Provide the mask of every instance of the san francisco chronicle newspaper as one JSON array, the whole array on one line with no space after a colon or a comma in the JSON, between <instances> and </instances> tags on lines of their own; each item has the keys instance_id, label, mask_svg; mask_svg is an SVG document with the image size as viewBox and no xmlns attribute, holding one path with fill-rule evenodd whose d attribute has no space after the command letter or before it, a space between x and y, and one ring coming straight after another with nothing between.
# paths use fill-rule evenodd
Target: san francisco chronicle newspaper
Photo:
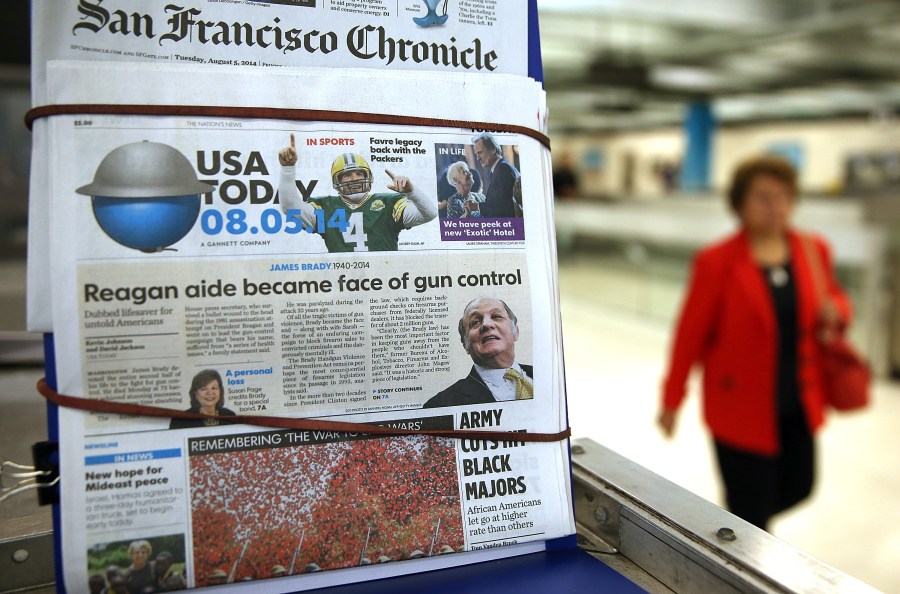
<instances>
[{"instance_id":1,"label":"san francisco chronicle newspaper","mask_svg":"<svg viewBox=\"0 0 900 594\"><path fill-rule=\"evenodd\" d=\"M523 76L528 74L527 0L437 2L368 0L193 0L176 4L164 0L43 0L32 3L32 104L39 107L54 99L47 89L47 64L54 60L113 61L147 65L178 64L210 69L232 68L244 71L260 68L275 70L316 67L333 69L354 68L416 72L499 74ZM35 124L29 220L29 247L28 272L28 328L33 331L51 331L49 253L43 238L49 233L48 180L45 129L41 121ZM117 87L103 89L112 102Z\"/></svg>"},{"instance_id":2,"label":"san francisco chronicle newspaper","mask_svg":"<svg viewBox=\"0 0 900 594\"><path fill-rule=\"evenodd\" d=\"M62 529L65 585L77 591L115 565L132 584L144 580L158 588L251 582L268 591L294 591L541 550L546 540L573 533L567 443L524 443L515 432L558 432L566 426L546 148L529 135L456 128L310 122L253 118L56 115L48 120L54 329L60 393L218 415L197 421L125 417L60 410ZM357 421L405 428L482 429L509 432L509 439L378 438L327 431L272 430L227 423L233 413ZM542 96L536 86L506 87L523 112L540 113ZM75 64L60 74L60 89L103 68ZM373 97L394 88L403 101L402 78L371 82ZM175 88L200 75L165 70ZM112 68L105 74L136 87L139 82Z\"/></svg>"}]
</instances>

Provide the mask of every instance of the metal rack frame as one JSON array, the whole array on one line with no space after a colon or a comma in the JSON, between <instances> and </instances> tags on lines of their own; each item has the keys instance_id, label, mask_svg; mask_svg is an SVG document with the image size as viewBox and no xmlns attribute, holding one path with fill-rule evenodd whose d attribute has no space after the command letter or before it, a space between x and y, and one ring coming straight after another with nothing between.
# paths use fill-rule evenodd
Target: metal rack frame
<instances>
[{"instance_id":1,"label":"metal rack frame","mask_svg":"<svg viewBox=\"0 0 900 594\"><path fill-rule=\"evenodd\" d=\"M596 557L651 592L708 593L876 593L874 588L824 563L589 439L577 439L572 447L575 517L582 545Z\"/></svg>"},{"instance_id":2,"label":"metal rack frame","mask_svg":"<svg viewBox=\"0 0 900 594\"><path fill-rule=\"evenodd\" d=\"M580 546L604 564L651 593L719 594L742 593L820 593L833 592L869 594L877 592L874 588L816 559L589 439L577 439L572 444L572 472L575 515ZM25 592L54 593L53 538L49 508L40 513L16 519L0 528L0 593Z\"/></svg>"}]
</instances>

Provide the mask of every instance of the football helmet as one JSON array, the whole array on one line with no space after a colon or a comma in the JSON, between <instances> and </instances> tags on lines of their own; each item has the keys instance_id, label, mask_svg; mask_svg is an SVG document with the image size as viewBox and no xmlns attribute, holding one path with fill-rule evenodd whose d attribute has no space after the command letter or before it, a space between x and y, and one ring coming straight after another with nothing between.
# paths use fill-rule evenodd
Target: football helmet
<instances>
[{"instance_id":1,"label":"football helmet","mask_svg":"<svg viewBox=\"0 0 900 594\"><path fill-rule=\"evenodd\" d=\"M373 179L372 173L369 165L365 159L358 154L350 153L344 153L335 159L331 168L331 174L333 186L341 195L345 196L363 194L370 192ZM364 177L359 179L341 181L342 177L351 172L361 172Z\"/></svg>"}]
</instances>

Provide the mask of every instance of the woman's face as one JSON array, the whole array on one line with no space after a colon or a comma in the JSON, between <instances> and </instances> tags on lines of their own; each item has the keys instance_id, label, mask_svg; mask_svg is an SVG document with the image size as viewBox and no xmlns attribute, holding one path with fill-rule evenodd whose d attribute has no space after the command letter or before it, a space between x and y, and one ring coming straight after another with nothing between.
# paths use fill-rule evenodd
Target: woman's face
<instances>
[{"instance_id":1,"label":"woman's face","mask_svg":"<svg viewBox=\"0 0 900 594\"><path fill-rule=\"evenodd\" d=\"M751 234L779 234L784 232L789 226L794 206L795 199L790 186L776 177L768 174L759 174L751 181L746 195L738 213L743 224Z\"/></svg>"},{"instance_id":2,"label":"woman's face","mask_svg":"<svg viewBox=\"0 0 900 594\"><path fill-rule=\"evenodd\" d=\"M453 186L461 196L467 196L470 192L474 182L473 175L470 170L466 170L463 172L458 172L455 177L453 182Z\"/></svg>"},{"instance_id":3,"label":"woman's face","mask_svg":"<svg viewBox=\"0 0 900 594\"><path fill-rule=\"evenodd\" d=\"M221 390L218 381L214 379L196 391L196 398L200 405L201 410L214 411L217 404L221 397Z\"/></svg>"},{"instance_id":4,"label":"woman's face","mask_svg":"<svg viewBox=\"0 0 900 594\"><path fill-rule=\"evenodd\" d=\"M149 551L144 547L139 546L131 551L130 555L132 563L132 566L136 569L141 569L147 564L149 556Z\"/></svg>"}]
</instances>

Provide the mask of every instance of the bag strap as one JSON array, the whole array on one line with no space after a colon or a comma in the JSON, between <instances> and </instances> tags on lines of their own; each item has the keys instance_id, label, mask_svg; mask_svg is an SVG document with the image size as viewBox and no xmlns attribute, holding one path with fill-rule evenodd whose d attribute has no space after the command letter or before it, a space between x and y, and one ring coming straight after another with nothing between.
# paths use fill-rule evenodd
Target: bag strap
<instances>
[{"instance_id":1,"label":"bag strap","mask_svg":"<svg viewBox=\"0 0 900 594\"><path fill-rule=\"evenodd\" d=\"M827 293L825 285L824 268L820 255L813 243L812 236L806 233L801 233L801 243L812 273L814 284L816 294L820 302L825 302Z\"/></svg>"},{"instance_id":2,"label":"bag strap","mask_svg":"<svg viewBox=\"0 0 900 594\"><path fill-rule=\"evenodd\" d=\"M816 296L819 303L819 316L827 308L837 313L837 305L830 295L827 288L825 266L822 258L810 234L802 233L801 241L813 278ZM826 343L842 335L845 329L844 324L837 320L834 327L822 323L822 317L819 322L822 333L819 337L820 341Z\"/></svg>"}]
</instances>

